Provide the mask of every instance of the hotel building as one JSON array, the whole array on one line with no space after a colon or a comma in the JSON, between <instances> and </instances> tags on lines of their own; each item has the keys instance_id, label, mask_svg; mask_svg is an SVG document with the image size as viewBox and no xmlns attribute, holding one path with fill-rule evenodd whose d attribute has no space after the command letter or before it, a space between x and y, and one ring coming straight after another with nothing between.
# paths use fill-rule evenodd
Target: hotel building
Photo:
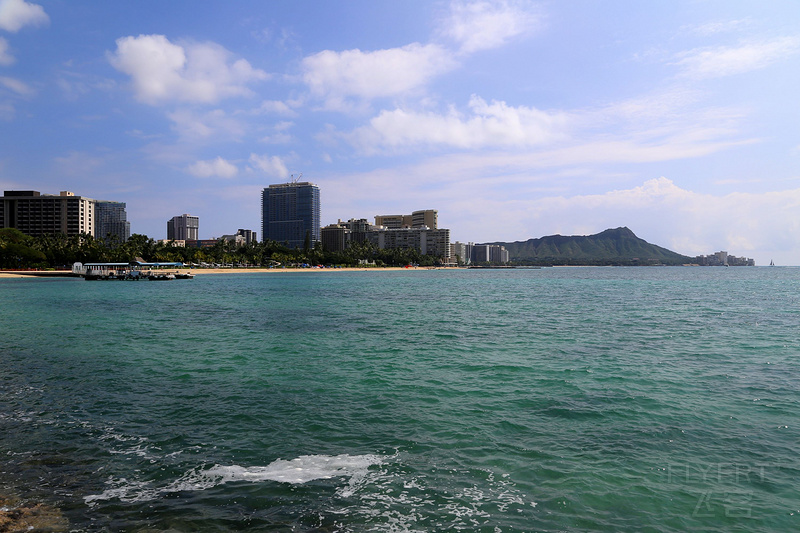
<instances>
[{"instance_id":1,"label":"hotel building","mask_svg":"<svg viewBox=\"0 0 800 533\"><path fill-rule=\"evenodd\" d=\"M174 217L167 222L167 240L199 240L199 217L186 214L178 216Z\"/></svg>"},{"instance_id":2,"label":"hotel building","mask_svg":"<svg viewBox=\"0 0 800 533\"><path fill-rule=\"evenodd\" d=\"M307 182L293 182L281 184L274 184L262 190L262 237L264 241L270 240L284 244L291 248L303 248L307 242L310 246L321 240L320 219L320 193L317 185Z\"/></svg>"},{"instance_id":3,"label":"hotel building","mask_svg":"<svg viewBox=\"0 0 800 533\"><path fill-rule=\"evenodd\" d=\"M35 236L46 234L78 235L84 233L95 236L95 200L80 196L68 191L63 191L58 195L43 195L37 191L4 191L4 196L0 198L0 228L16 228L26 235Z\"/></svg>"},{"instance_id":4,"label":"hotel building","mask_svg":"<svg viewBox=\"0 0 800 533\"><path fill-rule=\"evenodd\" d=\"M437 229L438 225L438 214L437 210L421 210L413 212L411 215L375 215L375 225L384 227L388 229L419 228L424 226L430 229Z\"/></svg>"},{"instance_id":5,"label":"hotel building","mask_svg":"<svg viewBox=\"0 0 800 533\"><path fill-rule=\"evenodd\" d=\"M390 248L411 249L418 249L422 255L429 255L440 259L444 263L449 263L451 258L450 235L450 229L431 229L427 227L414 228L391 229L383 227L375 227L366 233L367 240L372 243L380 249Z\"/></svg>"},{"instance_id":6,"label":"hotel building","mask_svg":"<svg viewBox=\"0 0 800 533\"><path fill-rule=\"evenodd\" d=\"M503 245L480 244L476 244L471 246L471 261L475 264L487 263L500 264L504 264L509 262L509 253Z\"/></svg>"}]
</instances>

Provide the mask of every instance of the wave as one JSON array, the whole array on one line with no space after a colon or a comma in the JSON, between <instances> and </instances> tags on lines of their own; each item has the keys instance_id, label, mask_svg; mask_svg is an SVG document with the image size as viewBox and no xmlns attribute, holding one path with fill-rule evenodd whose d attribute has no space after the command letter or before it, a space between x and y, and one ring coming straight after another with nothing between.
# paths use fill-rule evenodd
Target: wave
<instances>
[{"instance_id":1,"label":"wave","mask_svg":"<svg viewBox=\"0 0 800 533\"><path fill-rule=\"evenodd\" d=\"M210 467L201 466L190 470L185 474L173 482L161 487L154 486L150 483L123 478L111 479L107 482L110 487L100 494L85 496L84 501L90 505L94 505L99 501L117 499L127 502L136 502L156 499L165 494L186 491L200 491L231 482L247 482L256 483L272 481L294 484L302 484L313 480L346 477L350 478L348 486L340 489L337 493L342 496L351 495L358 487L365 477L370 466L382 463L386 457L371 454L355 455L342 454L337 456L319 455L304 455L291 460L278 459L266 466L214 465Z\"/></svg>"}]
</instances>

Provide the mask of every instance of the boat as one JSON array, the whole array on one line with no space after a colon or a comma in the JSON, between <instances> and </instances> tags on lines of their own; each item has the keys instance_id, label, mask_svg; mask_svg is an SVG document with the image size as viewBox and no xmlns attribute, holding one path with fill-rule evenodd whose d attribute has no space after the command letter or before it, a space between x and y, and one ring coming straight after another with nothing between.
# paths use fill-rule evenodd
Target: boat
<instances>
[{"instance_id":1,"label":"boat","mask_svg":"<svg viewBox=\"0 0 800 533\"><path fill-rule=\"evenodd\" d=\"M770 262L770 266L775 266L774 262L772 259Z\"/></svg>"},{"instance_id":2,"label":"boat","mask_svg":"<svg viewBox=\"0 0 800 533\"><path fill-rule=\"evenodd\" d=\"M191 273L177 273L176 271L175 278L176 279L193 279L195 275Z\"/></svg>"},{"instance_id":3,"label":"boat","mask_svg":"<svg viewBox=\"0 0 800 533\"><path fill-rule=\"evenodd\" d=\"M176 278L175 274L169 273L152 273L147 277L151 281L164 281L177 279Z\"/></svg>"}]
</instances>

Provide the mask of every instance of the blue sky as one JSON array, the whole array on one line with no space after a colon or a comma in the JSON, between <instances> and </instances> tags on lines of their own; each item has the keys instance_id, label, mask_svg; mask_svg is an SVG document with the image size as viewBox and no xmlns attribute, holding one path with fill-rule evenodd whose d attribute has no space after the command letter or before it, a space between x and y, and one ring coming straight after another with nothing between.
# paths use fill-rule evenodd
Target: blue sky
<instances>
[{"instance_id":1,"label":"blue sky","mask_svg":"<svg viewBox=\"0 0 800 533\"><path fill-rule=\"evenodd\" d=\"M691 256L722 250L768 263L800 265L800 9L795 1L758 2L697 0L661 2L599 0L549 1L379 1L149 1L105 2L0 0L0 189L67 190L92 198L126 202L133 232L164 239L167 219L185 212L200 217L200 237L211 239L244 227L260 231L260 190L298 175L321 186L322 223L437 208L441 227L450 227L452 240L480 242L521 240L553 234L589 234L624 225L648 241Z\"/></svg>"}]
</instances>

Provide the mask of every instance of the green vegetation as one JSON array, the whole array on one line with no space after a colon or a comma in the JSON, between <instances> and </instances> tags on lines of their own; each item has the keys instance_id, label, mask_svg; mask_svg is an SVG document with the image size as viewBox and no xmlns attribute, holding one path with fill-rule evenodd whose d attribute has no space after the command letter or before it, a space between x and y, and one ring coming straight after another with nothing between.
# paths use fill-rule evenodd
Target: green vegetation
<instances>
[{"instance_id":1,"label":"green vegetation","mask_svg":"<svg viewBox=\"0 0 800 533\"><path fill-rule=\"evenodd\" d=\"M180 247L155 241L144 235L134 234L124 243L111 239L106 240L96 239L89 235L66 236L61 234L51 234L32 237L23 234L15 229L0 229L0 268L9 269L40 268L69 268L75 262L129 262L141 257L149 261L178 262L198 265L202 263L215 264L261 266L323 265L336 266L357 266L362 259L378 266L403 266L409 264L432 266L439 264L437 258L420 254L418 250L395 249L380 250L369 243L354 243L344 252L330 252L323 250L319 242L315 247L308 246L303 249L290 249L274 241L244 245L220 239L211 248Z\"/></svg>"},{"instance_id":2,"label":"green vegetation","mask_svg":"<svg viewBox=\"0 0 800 533\"><path fill-rule=\"evenodd\" d=\"M39 264L46 261L46 257L44 253L32 246L33 239L16 229L10 228L0 229L0 268L24 268L31 264Z\"/></svg>"},{"instance_id":3,"label":"green vegetation","mask_svg":"<svg viewBox=\"0 0 800 533\"><path fill-rule=\"evenodd\" d=\"M509 251L509 256L512 263L522 265L675 265L690 263L690 258L649 243L639 238L627 227L604 230L598 234L587 236L568 236L554 235L520 242L502 243L490 243L502 245Z\"/></svg>"}]
</instances>

